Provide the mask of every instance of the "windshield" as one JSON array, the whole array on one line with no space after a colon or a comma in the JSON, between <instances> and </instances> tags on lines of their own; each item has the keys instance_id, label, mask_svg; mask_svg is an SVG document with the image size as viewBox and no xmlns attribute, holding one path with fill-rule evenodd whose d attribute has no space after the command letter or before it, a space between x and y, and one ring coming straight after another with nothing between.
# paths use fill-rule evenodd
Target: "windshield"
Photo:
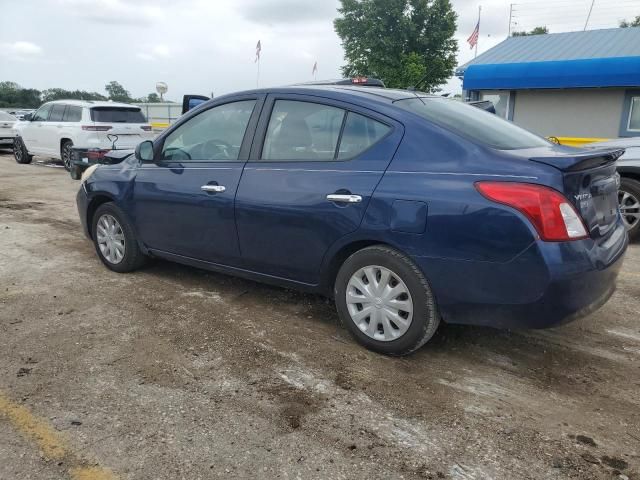
<instances>
[{"instance_id":1,"label":"windshield","mask_svg":"<svg viewBox=\"0 0 640 480\"><path fill-rule=\"evenodd\" d=\"M419 115L436 124L497 149L520 149L537 147L550 145L548 141L495 115L456 100L442 98L416 97L396 101L395 105Z\"/></svg>"},{"instance_id":2,"label":"windshield","mask_svg":"<svg viewBox=\"0 0 640 480\"><path fill-rule=\"evenodd\" d=\"M0 111L0 120L5 121L14 121L17 119L10 114Z\"/></svg>"},{"instance_id":3,"label":"windshield","mask_svg":"<svg viewBox=\"0 0 640 480\"><path fill-rule=\"evenodd\" d=\"M91 118L94 122L117 123L146 123L146 119L142 113L141 109L132 107L95 107L91 109Z\"/></svg>"}]
</instances>

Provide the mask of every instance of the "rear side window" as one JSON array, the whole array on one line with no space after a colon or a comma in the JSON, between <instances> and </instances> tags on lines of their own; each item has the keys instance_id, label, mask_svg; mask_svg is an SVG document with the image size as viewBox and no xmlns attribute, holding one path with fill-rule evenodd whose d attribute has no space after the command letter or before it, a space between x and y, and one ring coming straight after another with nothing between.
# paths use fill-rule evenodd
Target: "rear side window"
<instances>
[{"instance_id":1,"label":"rear side window","mask_svg":"<svg viewBox=\"0 0 640 480\"><path fill-rule=\"evenodd\" d=\"M396 101L395 105L406 110L413 112L436 124L491 147L504 150L530 148L549 145L548 141L498 116L455 100L440 98L416 97Z\"/></svg>"},{"instance_id":2,"label":"rear side window","mask_svg":"<svg viewBox=\"0 0 640 480\"><path fill-rule=\"evenodd\" d=\"M63 121L68 122L77 122L81 121L82 113L82 107L69 105L66 110L64 114Z\"/></svg>"},{"instance_id":3,"label":"rear side window","mask_svg":"<svg viewBox=\"0 0 640 480\"><path fill-rule=\"evenodd\" d=\"M384 137L391 129L389 126L372 119L349 111L345 124L340 143L338 155L338 160L345 160L356 156L363 152Z\"/></svg>"},{"instance_id":4,"label":"rear side window","mask_svg":"<svg viewBox=\"0 0 640 480\"><path fill-rule=\"evenodd\" d=\"M90 109L92 121L106 123L146 123L146 119L140 108L130 107L94 107Z\"/></svg>"},{"instance_id":5,"label":"rear side window","mask_svg":"<svg viewBox=\"0 0 640 480\"><path fill-rule=\"evenodd\" d=\"M66 105L62 104L54 104L51 110L50 116L49 117L49 121L62 121L66 107Z\"/></svg>"},{"instance_id":6,"label":"rear side window","mask_svg":"<svg viewBox=\"0 0 640 480\"><path fill-rule=\"evenodd\" d=\"M346 112L342 109L326 105L307 102L282 100L277 100L272 111L268 127L261 158L265 160L334 160L336 149L344 117Z\"/></svg>"}]
</instances>

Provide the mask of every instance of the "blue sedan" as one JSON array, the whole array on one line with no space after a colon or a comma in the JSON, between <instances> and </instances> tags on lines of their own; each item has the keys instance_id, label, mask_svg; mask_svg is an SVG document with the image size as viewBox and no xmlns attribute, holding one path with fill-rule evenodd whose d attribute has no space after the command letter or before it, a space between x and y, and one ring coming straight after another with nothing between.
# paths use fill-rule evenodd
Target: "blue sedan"
<instances>
[{"instance_id":1,"label":"blue sedan","mask_svg":"<svg viewBox=\"0 0 640 480\"><path fill-rule=\"evenodd\" d=\"M378 352L401 356L415 351L432 337L440 322L511 328L543 328L583 316L605 303L612 294L628 240L618 209L616 160L624 151L614 148L581 150L555 145L489 113L454 100L409 91L344 85L308 85L248 91L217 98L195 107L153 142L147 141L112 164L93 167L85 173L77 199L81 221L103 264L115 272L128 272L140 267L148 257L161 258L192 266L333 296L340 319L359 343Z\"/></svg>"}]
</instances>

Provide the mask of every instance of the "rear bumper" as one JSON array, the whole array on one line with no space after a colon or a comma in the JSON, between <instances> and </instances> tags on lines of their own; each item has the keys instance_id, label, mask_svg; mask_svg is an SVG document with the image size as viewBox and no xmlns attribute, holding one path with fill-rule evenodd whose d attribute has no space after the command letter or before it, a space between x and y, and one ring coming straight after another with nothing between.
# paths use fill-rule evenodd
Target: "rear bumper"
<instances>
[{"instance_id":1,"label":"rear bumper","mask_svg":"<svg viewBox=\"0 0 640 480\"><path fill-rule=\"evenodd\" d=\"M443 318L446 322L504 328L547 328L586 316L600 307L613 295L617 276L621 267L628 239L622 222L601 246L591 239L557 243L537 241L516 258L507 263L443 261L439 259L415 258L431 282Z\"/></svg>"}]
</instances>

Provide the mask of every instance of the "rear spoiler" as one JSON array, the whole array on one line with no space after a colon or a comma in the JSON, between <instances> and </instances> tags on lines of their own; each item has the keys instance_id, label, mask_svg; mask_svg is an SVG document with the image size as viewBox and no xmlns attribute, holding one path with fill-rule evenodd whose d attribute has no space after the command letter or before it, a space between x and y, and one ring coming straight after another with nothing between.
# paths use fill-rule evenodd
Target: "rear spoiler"
<instances>
[{"instance_id":1,"label":"rear spoiler","mask_svg":"<svg viewBox=\"0 0 640 480\"><path fill-rule=\"evenodd\" d=\"M182 115L188 111L211 99L205 96L199 95L184 95L182 105Z\"/></svg>"},{"instance_id":2,"label":"rear spoiler","mask_svg":"<svg viewBox=\"0 0 640 480\"><path fill-rule=\"evenodd\" d=\"M481 100L483 101L472 101L468 102L468 104L475 107L488 112L491 113L495 114L496 113L495 106L491 101L485 100Z\"/></svg>"},{"instance_id":3,"label":"rear spoiler","mask_svg":"<svg viewBox=\"0 0 640 480\"><path fill-rule=\"evenodd\" d=\"M574 171L585 170L613 163L624 154L625 149L615 148L600 148L587 151L583 151L576 153L561 154L557 156L541 157L533 157L529 160L536 162L552 166L562 171Z\"/></svg>"}]
</instances>

